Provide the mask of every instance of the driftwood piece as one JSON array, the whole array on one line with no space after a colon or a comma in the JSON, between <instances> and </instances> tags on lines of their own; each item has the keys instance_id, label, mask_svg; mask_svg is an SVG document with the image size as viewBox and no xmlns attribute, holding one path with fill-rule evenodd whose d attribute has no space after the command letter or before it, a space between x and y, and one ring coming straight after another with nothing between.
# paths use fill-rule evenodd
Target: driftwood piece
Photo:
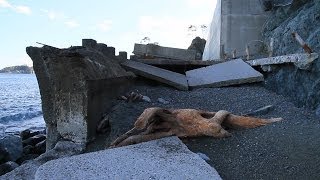
<instances>
[{"instance_id":1,"label":"driftwood piece","mask_svg":"<svg viewBox=\"0 0 320 180\"><path fill-rule=\"evenodd\" d=\"M190 109L180 109L172 110L154 107L156 108L147 108L140 116L134 124L134 128L129 131L118 138L111 144L111 147L117 147L144 142L174 135L180 137L187 137L210 136L217 138L227 137L231 135L224 127L236 129L237 128L253 128L282 120L282 118L278 118L264 119L245 116L240 116L234 115L224 110L221 110L217 112L213 112Z\"/></svg>"}]
</instances>

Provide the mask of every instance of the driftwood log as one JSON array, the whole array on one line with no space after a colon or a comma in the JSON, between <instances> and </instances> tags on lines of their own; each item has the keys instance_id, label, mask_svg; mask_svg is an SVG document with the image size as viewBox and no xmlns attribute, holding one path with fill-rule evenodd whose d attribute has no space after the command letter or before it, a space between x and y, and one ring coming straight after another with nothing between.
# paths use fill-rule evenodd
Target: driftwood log
<instances>
[{"instance_id":1,"label":"driftwood log","mask_svg":"<svg viewBox=\"0 0 320 180\"><path fill-rule=\"evenodd\" d=\"M147 108L140 116L134 124L134 128L117 138L111 145L111 147L117 147L144 142L174 135L180 137L187 137L210 136L217 138L229 137L231 134L223 128L230 128L234 129L243 128L253 128L282 120L282 118L278 118L264 119L252 117L235 115L223 110L217 112L213 112L190 109L178 109L172 110L154 107L156 108Z\"/></svg>"}]
</instances>

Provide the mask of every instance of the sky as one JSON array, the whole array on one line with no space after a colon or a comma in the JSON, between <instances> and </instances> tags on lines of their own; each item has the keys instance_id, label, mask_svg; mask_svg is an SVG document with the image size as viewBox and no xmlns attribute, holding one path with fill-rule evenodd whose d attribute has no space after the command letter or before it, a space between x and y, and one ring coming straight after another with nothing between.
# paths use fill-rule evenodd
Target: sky
<instances>
[{"instance_id":1,"label":"sky","mask_svg":"<svg viewBox=\"0 0 320 180\"><path fill-rule=\"evenodd\" d=\"M27 65L32 66L32 61L24 50L28 46L41 46L35 42L39 42L60 48L67 48L71 46L81 45L81 40L85 38L91 38L116 48L116 51L126 51L131 54L134 47L134 43L140 43L144 37L150 37L150 43L156 42L163 46L181 48L187 48L195 36L206 38L208 29L200 29L201 25L210 26L216 2L216 0L0 0L0 69L8 66L19 65ZM191 24L197 27L197 31L189 31L188 28Z\"/></svg>"}]
</instances>

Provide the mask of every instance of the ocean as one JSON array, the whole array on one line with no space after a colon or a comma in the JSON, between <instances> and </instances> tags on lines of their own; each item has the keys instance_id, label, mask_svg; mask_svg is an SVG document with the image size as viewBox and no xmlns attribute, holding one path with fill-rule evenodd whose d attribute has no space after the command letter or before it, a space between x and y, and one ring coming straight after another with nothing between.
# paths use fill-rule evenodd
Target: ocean
<instances>
[{"instance_id":1,"label":"ocean","mask_svg":"<svg viewBox=\"0 0 320 180\"><path fill-rule=\"evenodd\" d=\"M26 129L37 130L42 130L46 127L43 119L41 107L41 99L38 85L36 77L34 74L0 74L0 137L5 133L14 133L19 132Z\"/></svg>"}]
</instances>

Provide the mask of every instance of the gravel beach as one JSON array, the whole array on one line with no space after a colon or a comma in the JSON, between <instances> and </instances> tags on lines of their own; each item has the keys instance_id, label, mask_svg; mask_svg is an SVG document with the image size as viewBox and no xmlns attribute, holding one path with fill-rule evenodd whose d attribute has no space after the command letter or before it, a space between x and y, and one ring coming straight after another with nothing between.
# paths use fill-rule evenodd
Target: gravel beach
<instances>
[{"instance_id":1,"label":"gravel beach","mask_svg":"<svg viewBox=\"0 0 320 180\"><path fill-rule=\"evenodd\" d=\"M316 179L320 177L320 124L319 119L315 116L313 111L295 107L288 99L265 89L262 85L257 84L222 88L208 88L198 89L191 91L181 91L168 87L149 84L138 83L130 91L136 91L151 98L151 103L146 102L128 103L121 101L110 114L111 131L109 134L100 136L95 143L89 145L89 151L93 151L102 149L117 137L132 128L137 117L142 113L145 108L152 107L175 108L191 108L211 111L226 110L236 114L245 114L268 105L273 105L275 108L265 115L257 116L264 118L281 117L285 120L269 125L253 129L241 130L228 130L232 133L232 137L221 139L215 139L211 137L189 138L181 140L187 145L191 151L204 153L211 159L207 162L217 170L223 179ZM170 103L168 104L162 104L157 101L158 98L162 98Z\"/></svg>"}]
</instances>

